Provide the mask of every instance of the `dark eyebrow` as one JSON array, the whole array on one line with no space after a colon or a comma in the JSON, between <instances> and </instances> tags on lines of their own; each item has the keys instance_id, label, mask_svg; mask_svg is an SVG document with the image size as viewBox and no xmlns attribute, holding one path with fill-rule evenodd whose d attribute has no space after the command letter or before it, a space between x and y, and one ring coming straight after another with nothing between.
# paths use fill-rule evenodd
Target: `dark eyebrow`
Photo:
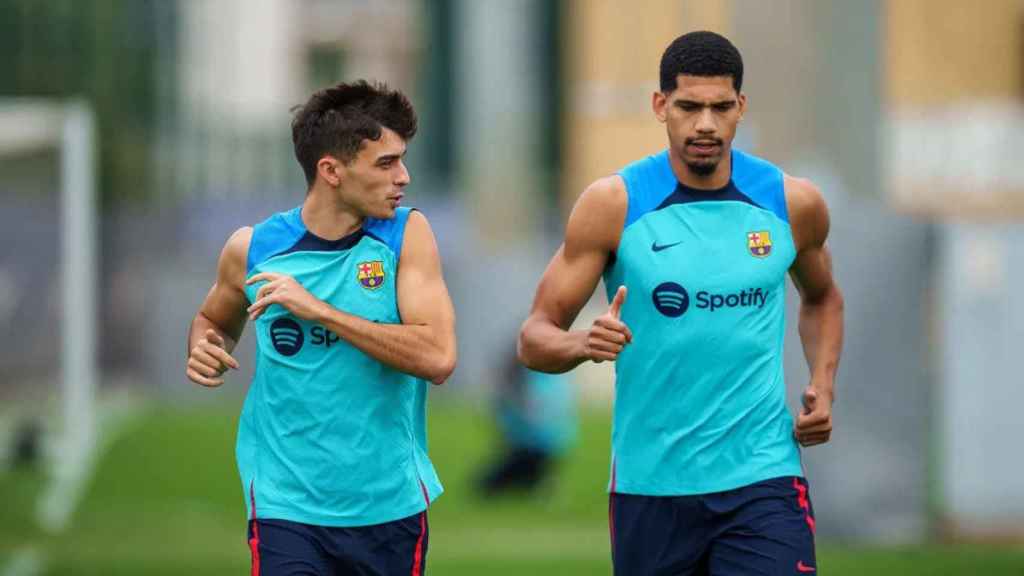
<instances>
[{"instance_id":1,"label":"dark eyebrow","mask_svg":"<svg viewBox=\"0 0 1024 576\"><path fill-rule=\"evenodd\" d=\"M403 150L402 154L390 154L381 156L377 159L376 164L382 164L390 162L402 158L407 154L407 150Z\"/></svg>"},{"instance_id":2,"label":"dark eyebrow","mask_svg":"<svg viewBox=\"0 0 1024 576\"><path fill-rule=\"evenodd\" d=\"M708 104L691 100L681 99L676 101L676 105L681 106L701 107L708 106L715 107L728 105L731 106L736 104L736 100L734 99L716 101Z\"/></svg>"}]
</instances>

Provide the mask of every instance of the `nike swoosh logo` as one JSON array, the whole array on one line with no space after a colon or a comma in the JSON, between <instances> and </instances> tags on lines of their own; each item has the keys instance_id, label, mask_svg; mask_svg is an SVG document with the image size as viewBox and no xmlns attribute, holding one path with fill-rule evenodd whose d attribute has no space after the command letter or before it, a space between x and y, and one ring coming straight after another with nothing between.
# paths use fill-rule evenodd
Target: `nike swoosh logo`
<instances>
[{"instance_id":1,"label":"nike swoosh logo","mask_svg":"<svg viewBox=\"0 0 1024 576\"><path fill-rule=\"evenodd\" d=\"M653 242L651 247L652 251L657 252L670 248L681 243L681 240L673 243L660 245L656 241Z\"/></svg>"},{"instance_id":2,"label":"nike swoosh logo","mask_svg":"<svg viewBox=\"0 0 1024 576\"><path fill-rule=\"evenodd\" d=\"M806 573L815 572L816 568L812 566L805 565L802 561L798 561L797 566L797 570L802 573Z\"/></svg>"}]
</instances>

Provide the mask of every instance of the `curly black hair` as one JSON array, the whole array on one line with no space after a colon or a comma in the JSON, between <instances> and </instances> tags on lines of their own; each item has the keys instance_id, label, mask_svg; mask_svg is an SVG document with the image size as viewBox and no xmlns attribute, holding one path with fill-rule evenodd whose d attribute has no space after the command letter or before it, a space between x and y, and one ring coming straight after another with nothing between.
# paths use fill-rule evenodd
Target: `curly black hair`
<instances>
[{"instance_id":1,"label":"curly black hair","mask_svg":"<svg viewBox=\"0 0 1024 576\"><path fill-rule=\"evenodd\" d=\"M304 105L294 108L294 115L291 126L295 157L304 171L308 185L312 186L317 173L317 163L326 154L334 155L341 161L347 164L353 160L362 148L366 140L380 140L384 126L395 132L406 142L410 141L417 132L417 119L414 109L406 96L399 91L390 89L383 83L371 83L360 80L349 84L344 83L315 92Z\"/></svg>"},{"instance_id":2,"label":"curly black hair","mask_svg":"<svg viewBox=\"0 0 1024 576\"><path fill-rule=\"evenodd\" d=\"M722 76L732 76L733 86L738 93L741 89L743 76L743 60L737 48L725 37L711 31L695 31L683 35L675 39L664 51L660 64L660 87L662 92L671 92L676 88L677 76L681 74L703 77Z\"/></svg>"}]
</instances>

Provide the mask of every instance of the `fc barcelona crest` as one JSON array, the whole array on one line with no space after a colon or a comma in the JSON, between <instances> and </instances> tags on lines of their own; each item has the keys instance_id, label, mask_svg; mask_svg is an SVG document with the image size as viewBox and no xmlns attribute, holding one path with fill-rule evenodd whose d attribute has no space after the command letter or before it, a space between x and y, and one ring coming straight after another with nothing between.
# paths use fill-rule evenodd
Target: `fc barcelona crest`
<instances>
[{"instance_id":1,"label":"fc barcelona crest","mask_svg":"<svg viewBox=\"0 0 1024 576\"><path fill-rule=\"evenodd\" d=\"M747 233L749 251L753 256L761 258L767 257L771 253L772 245L769 231L756 231Z\"/></svg>"},{"instance_id":2,"label":"fc barcelona crest","mask_svg":"<svg viewBox=\"0 0 1024 576\"><path fill-rule=\"evenodd\" d=\"M369 289L377 289L383 285L385 278L385 274L382 261L368 261L357 264L357 278L363 287Z\"/></svg>"}]
</instances>

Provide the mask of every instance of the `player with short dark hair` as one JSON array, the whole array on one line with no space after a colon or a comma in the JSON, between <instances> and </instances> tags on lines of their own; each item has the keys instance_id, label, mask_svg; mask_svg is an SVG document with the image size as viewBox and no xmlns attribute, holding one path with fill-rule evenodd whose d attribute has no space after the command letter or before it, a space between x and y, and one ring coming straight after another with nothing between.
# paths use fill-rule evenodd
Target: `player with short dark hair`
<instances>
[{"instance_id":1,"label":"player with short dark hair","mask_svg":"<svg viewBox=\"0 0 1024 576\"><path fill-rule=\"evenodd\" d=\"M400 205L410 178L403 161L407 143L416 134L417 118L406 96L383 85L359 81L318 91L295 114L292 125L295 155L307 178L307 194L302 205L232 234L220 256L216 281L191 324L187 376L202 386L221 386L225 370L239 367L231 353L247 320L253 321L257 344L256 371L240 417L236 453L248 514L254 575L423 574L428 538L426 507L443 491L427 453L425 423L426 383L443 384L454 368L456 353L453 308L443 278L435 239L425 216Z\"/></svg>"},{"instance_id":2,"label":"player with short dark hair","mask_svg":"<svg viewBox=\"0 0 1024 576\"><path fill-rule=\"evenodd\" d=\"M811 182L785 174L769 162L731 147L747 103L742 86L743 65L739 52L728 39L710 32L695 32L678 37L664 53L660 68L661 88L651 99L655 117L666 126L668 148L591 184L578 199L567 224L565 240L542 276L532 309L520 332L520 359L535 371L564 372L587 360L617 362L609 507L614 573L632 575L751 574L799 574L815 572L814 519L798 445L810 446L830 440L834 379L842 345L843 299L832 275L827 238L830 218L821 194ZM811 374L795 424L786 407L783 361L785 275L790 275L801 297L799 331ZM586 330L568 330L603 275L611 307Z\"/></svg>"}]
</instances>

